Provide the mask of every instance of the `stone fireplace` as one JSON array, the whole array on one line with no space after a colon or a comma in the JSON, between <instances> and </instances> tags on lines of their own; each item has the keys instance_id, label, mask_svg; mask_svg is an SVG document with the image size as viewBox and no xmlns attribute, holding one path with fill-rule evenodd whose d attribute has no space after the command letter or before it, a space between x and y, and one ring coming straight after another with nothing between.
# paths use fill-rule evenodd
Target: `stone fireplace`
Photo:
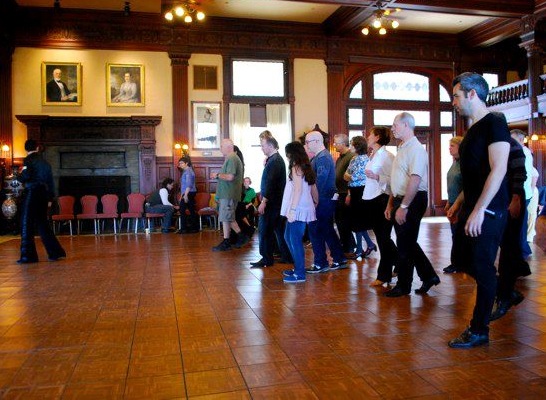
<instances>
[{"instance_id":1,"label":"stone fireplace","mask_svg":"<svg viewBox=\"0 0 546 400\"><path fill-rule=\"evenodd\" d=\"M156 116L109 117L61 117L26 115L18 115L17 118L27 126L27 137L36 140L45 146L44 156L51 164L59 195L69 194L79 198L85 194L94 194L98 196L108 193L118 194L122 206L124 204L126 195L132 192L149 193L156 189L155 127L160 123L162 117Z\"/></svg>"}]
</instances>

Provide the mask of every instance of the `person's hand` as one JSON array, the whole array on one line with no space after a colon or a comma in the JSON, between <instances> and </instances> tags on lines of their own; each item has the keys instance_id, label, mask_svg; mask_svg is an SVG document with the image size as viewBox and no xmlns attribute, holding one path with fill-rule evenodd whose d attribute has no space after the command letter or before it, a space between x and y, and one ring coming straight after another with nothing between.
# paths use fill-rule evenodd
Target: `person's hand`
<instances>
[{"instance_id":1,"label":"person's hand","mask_svg":"<svg viewBox=\"0 0 546 400\"><path fill-rule=\"evenodd\" d=\"M515 219L519 217L521 212L521 203L520 196L514 194L508 208L510 215L512 219Z\"/></svg>"},{"instance_id":2,"label":"person's hand","mask_svg":"<svg viewBox=\"0 0 546 400\"><path fill-rule=\"evenodd\" d=\"M365 170L365 173L366 177L375 180L379 180L379 175L374 173L373 171L369 170Z\"/></svg>"},{"instance_id":3,"label":"person's hand","mask_svg":"<svg viewBox=\"0 0 546 400\"><path fill-rule=\"evenodd\" d=\"M470 215L465 225L465 231L466 235L473 237L478 237L481 233L482 223L483 225L485 210L478 210L474 209Z\"/></svg>"},{"instance_id":4,"label":"person's hand","mask_svg":"<svg viewBox=\"0 0 546 400\"><path fill-rule=\"evenodd\" d=\"M287 221L291 223L295 221L295 212L294 210L290 210L287 216Z\"/></svg>"},{"instance_id":5,"label":"person's hand","mask_svg":"<svg viewBox=\"0 0 546 400\"><path fill-rule=\"evenodd\" d=\"M179 205L175 205L172 207L176 210L179 210L180 209Z\"/></svg>"},{"instance_id":6,"label":"person's hand","mask_svg":"<svg viewBox=\"0 0 546 400\"><path fill-rule=\"evenodd\" d=\"M345 205L349 206L350 205L350 201L351 197L349 193L345 198Z\"/></svg>"},{"instance_id":7,"label":"person's hand","mask_svg":"<svg viewBox=\"0 0 546 400\"><path fill-rule=\"evenodd\" d=\"M400 225L405 224L408 211L408 209L399 207L396 211L395 215L395 219L398 224Z\"/></svg>"},{"instance_id":8,"label":"person's hand","mask_svg":"<svg viewBox=\"0 0 546 400\"><path fill-rule=\"evenodd\" d=\"M393 209L392 205L389 204L388 203L384 212L385 218L390 221L391 220L391 216L392 210Z\"/></svg>"},{"instance_id":9,"label":"person's hand","mask_svg":"<svg viewBox=\"0 0 546 400\"><path fill-rule=\"evenodd\" d=\"M447 203L446 201L446 203L444 207L444 212L445 210L446 214L451 206L448 201Z\"/></svg>"},{"instance_id":10,"label":"person's hand","mask_svg":"<svg viewBox=\"0 0 546 400\"><path fill-rule=\"evenodd\" d=\"M258 213L261 215L263 215L265 211L266 204L267 203L262 201L259 206L258 209Z\"/></svg>"},{"instance_id":11,"label":"person's hand","mask_svg":"<svg viewBox=\"0 0 546 400\"><path fill-rule=\"evenodd\" d=\"M188 203L189 199L188 195L184 195L183 198L184 202L187 203Z\"/></svg>"}]
</instances>

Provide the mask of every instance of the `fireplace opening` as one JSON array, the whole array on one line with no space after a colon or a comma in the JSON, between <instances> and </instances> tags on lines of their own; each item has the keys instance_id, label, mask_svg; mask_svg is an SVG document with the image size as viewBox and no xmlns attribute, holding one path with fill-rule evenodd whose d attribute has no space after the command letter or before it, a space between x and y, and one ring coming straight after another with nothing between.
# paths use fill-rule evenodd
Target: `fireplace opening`
<instances>
[{"instance_id":1,"label":"fireplace opening","mask_svg":"<svg viewBox=\"0 0 546 400\"><path fill-rule=\"evenodd\" d=\"M119 199L118 206L118 213L124 212L127 208L127 195L131 193L131 176L59 176L59 195L70 195L76 197L75 208L75 213L80 213L81 209L80 198L85 195L95 195L99 198L98 207L98 212L102 212L102 206L100 202L101 195L110 194L117 194Z\"/></svg>"}]
</instances>

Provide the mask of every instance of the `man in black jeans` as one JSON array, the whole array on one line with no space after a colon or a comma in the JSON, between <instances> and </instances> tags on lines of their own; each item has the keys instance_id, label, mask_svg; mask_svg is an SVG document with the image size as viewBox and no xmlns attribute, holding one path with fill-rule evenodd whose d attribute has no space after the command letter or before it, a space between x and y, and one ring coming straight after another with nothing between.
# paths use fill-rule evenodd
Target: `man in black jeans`
<instances>
[{"instance_id":1,"label":"man in black jeans","mask_svg":"<svg viewBox=\"0 0 546 400\"><path fill-rule=\"evenodd\" d=\"M21 224L21 258L16 262L23 264L39 262L34 239L35 226L37 226L44 246L48 254L49 261L55 261L66 257L66 253L50 228L47 218L47 209L54 197L54 183L50 164L40 154L38 146L35 140L30 139L25 142L25 149L27 153L19 179L25 186L22 199Z\"/></svg>"},{"instance_id":2,"label":"man in black jeans","mask_svg":"<svg viewBox=\"0 0 546 400\"><path fill-rule=\"evenodd\" d=\"M463 185L464 202L459 217L459 223L454 239L460 266L466 268L465 272L475 278L477 286L476 301L470 326L458 337L450 341L448 345L453 348L469 348L489 343L489 323L497 288L496 270L494 263L506 223L509 195L506 174L510 147L509 140L510 136L506 120L488 112L485 102L490 88L482 76L476 73L467 72L456 77L453 82L453 105L460 115L471 118L472 122L460 146L460 162Z\"/></svg>"},{"instance_id":3,"label":"man in black jeans","mask_svg":"<svg viewBox=\"0 0 546 400\"><path fill-rule=\"evenodd\" d=\"M387 219L394 218L394 226L397 238L398 258L398 280L396 286L385 294L388 297L400 297L410 293L413 277L414 265L423 283L421 287L414 292L425 295L432 286L440 284L440 280L429 260L417 242L421 220L426 210L428 201L428 155L414 133L415 121L413 116L407 112L403 112L395 117L392 127L393 136L401 141L391 171L391 194L385 213Z\"/></svg>"},{"instance_id":4,"label":"man in black jeans","mask_svg":"<svg viewBox=\"0 0 546 400\"><path fill-rule=\"evenodd\" d=\"M280 214L282 200L284 189L286 182L286 167L284 161L278 152L278 142L269 131L264 131L260 136L262 150L267 158L262 175L261 184L261 202L258 209L260 215L258 227L259 233L259 251L262 258L259 260L250 264L254 267L267 267L274 264L274 260L275 238L277 241L279 250L281 254L281 261L285 263L292 263L292 257L284 239L284 228L285 220Z\"/></svg>"}]
</instances>

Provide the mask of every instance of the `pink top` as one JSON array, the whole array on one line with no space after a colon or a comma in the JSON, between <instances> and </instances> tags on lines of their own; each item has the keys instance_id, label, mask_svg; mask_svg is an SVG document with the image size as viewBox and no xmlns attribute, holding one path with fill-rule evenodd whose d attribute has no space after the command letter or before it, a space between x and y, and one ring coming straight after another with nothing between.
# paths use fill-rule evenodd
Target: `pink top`
<instances>
[{"instance_id":1,"label":"pink top","mask_svg":"<svg viewBox=\"0 0 546 400\"><path fill-rule=\"evenodd\" d=\"M310 222L316 220L315 206L311 194L311 188L303 178L302 187L302 191L300 199L295 211L295 221ZM292 180L288 179L287 180L284 191L281 209L281 215L287 216L290 209L292 196L294 189L294 185Z\"/></svg>"}]
</instances>

